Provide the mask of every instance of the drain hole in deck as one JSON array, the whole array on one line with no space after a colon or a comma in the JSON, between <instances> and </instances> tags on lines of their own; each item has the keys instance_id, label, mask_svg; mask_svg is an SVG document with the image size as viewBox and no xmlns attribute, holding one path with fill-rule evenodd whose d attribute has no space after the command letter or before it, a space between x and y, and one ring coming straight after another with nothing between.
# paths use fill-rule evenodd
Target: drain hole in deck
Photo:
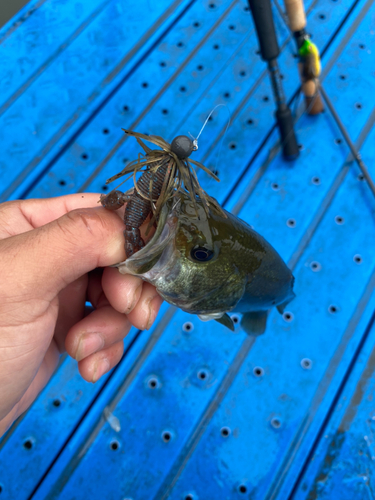
<instances>
[{"instance_id":1,"label":"drain hole in deck","mask_svg":"<svg viewBox=\"0 0 375 500\"><path fill-rule=\"evenodd\" d=\"M83 160L87 160L88 159L88 155L85 153L84 152L81 156L81 157Z\"/></svg>"},{"instance_id":2,"label":"drain hole in deck","mask_svg":"<svg viewBox=\"0 0 375 500\"><path fill-rule=\"evenodd\" d=\"M318 18L319 16L319 19L323 20L327 17L323 14L319 14Z\"/></svg>"},{"instance_id":3,"label":"drain hole in deck","mask_svg":"<svg viewBox=\"0 0 375 500\"><path fill-rule=\"evenodd\" d=\"M244 485L240 485L239 488L239 492L242 493L246 493L247 491L247 487Z\"/></svg>"},{"instance_id":4,"label":"drain hole in deck","mask_svg":"<svg viewBox=\"0 0 375 500\"><path fill-rule=\"evenodd\" d=\"M189 494L187 495L186 495L184 500L194 500L194 499L193 495Z\"/></svg>"},{"instance_id":5,"label":"drain hole in deck","mask_svg":"<svg viewBox=\"0 0 375 500\"><path fill-rule=\"evenodd\" d=\"M32 448L33 444L31 440L30 439L26 440L23 444L24 448L28 450L30 450Z\"/></svg>"},{"instance_id":6,"label":"drain hole in deck","mask_svg":"<svg viewBox=\"0 0 375 500\"><path fill-rule=\"evenodd\" d=\"M2 493L3 489L1 485L0 486L0 495Z\"/></svg>"},{"instance_id":7,"label":"drain hole in deck","mask_svg":"<svg viewBox=\"0 0 375 500\"><path fill-rule=\"evenodd\" d=\"M159 63L161 67L166 67L166 62L162 61Z\"/></svg>"},{"instance_id":8,"label":"drain hole in deck","mask_svg":"<svg viewBox=\"0 0 375 500\"><path fill-rule=\"evenodd\" d=\"M108 133L109 135L109 131L110 132L108 128L104 128L106 129L103 129L103 134L107 135Z\"/></svg>"},{"instance_id":9,"label":"drain hole in deck","mask_svg":"<svg viewBox=\"0 0 375 500\"><path fill-rule=\"evenodd\" d=\"M216 51L217 50L220 48L219 44L214 44L213 47Z\"/></svg>"},{"instance_id":10,"label":"drain hole in deck","mask_svg":"<svg viewBox=\"0 0 375 500\"><path fill-rule=\"evenodd\" d=\"M183 331L188 332L190 332L194 330L194 325L190 322L185 322L182 327Z\"/></svg>"},{"instance_id":11,"label":"drain hole in deck","mask_svg":"<svg viewBox=\"0 0 375 500\"><path fill-rule=\"evenodd\" d=\"M264 102L268 102L269 101L269 97L268 96L264 96L263 99Z\"/></svg>"},{"instance_id":12,"label":"drain hole in deck","mask_svg":"<svg viewBox=\"0 0 375 500\"><path fill-rule=\"evenodd\" d=\"M329 312L332 314L334 314L338 312L338 307L334 305L330 305L329 308Z\"/></svg>"},{"instance_id":13,"label":"drain hole in deck","mask_svg":"<svg viewBox=\"0 0 375 500\"><path fill-rule=\"evenodd\" d=\"M59 183L60 186L65 186L66 185L66 181L64 180L60 180Z\"/></svg>"},{"instance_id":14,"label":"drain hole in deck","mask_svg":"<svg viewBox=\"0 0 375 500\"><path fill-rule=\"evenodd\" d=\"M159 380L155 377L151 377L148 381L148 387L152 389L158 388L160 384L159 385Z\"/></svg>"},{"instance_id":15,"label":"drain hole in deck","mask_svg":"<svg viewBox=\"0 0 375 500\"><path fill-rule=\"evenodd\" d=\"M361 49L365 49L365 45L361 43L360 45L359 43L359 48Z\"/></svg>"},{"instance_id":16,"label":"drain hole in deck","mask_svg":"<svg viewBox=\"0 0 375 500\"><path fill-rule=\"evenodd\" d=\"M171 436L172 437L170 432L166 431L165 430L162 434L162 438L164 442L168 442L171 440Z\"/></svg>"},{"instance_id":17,"label":"drain hole in deck","mask_svg":"<svg viewBox=\"0 0 375 500\"><path fill-rule=\"evenodd\" d=\"M200 23L198 22L194 22L193 25L195 27L199 27L200 25Z\"/></svg>"},{"instance_id":18,"label":"drain hole in deck","mask_svg":"<svg viewBox=\"0 0 375 500\"><path fill-rule=\"evenodd\" d=\"M129 106L125 105L123 107L123 111L128 112L129 110Z\"/></svg>"},{"instance_id":19,"label":"drain hole in deck","mask_svg":"<svg viewBox=\"0 0 375 500\"><path fill-rule=\"evenodd\" d=\"M210 3L209 6L210 9L213 9L217 6L213 3Z\"/></svg>"},{"instance_id":20,"label":"drain hole in deck","mask_svg":"<svg viewBox=\"0 0 375 500\"><path fill-rule=\"evenodd\" d=\"M103 191L107 191L109 188L109 186L107 185L103 185L102 188Z\"/></svg>"},{"instance_id":21,"label":"drain hole in deck","mask_svg":"<svg viewBox=\"0 0 375 500\"><path fill-rule=\"evenodd\" d=\"M340 79L343 80L347 79L346 78L346 75L340 75Z\"/></svg>"},{"instance_id":22,"label":"drain hole in deck","mask_svg":"<svg viewBox=\"0 0 375 500\"><path fill-rule=\"evenodd\" d=\"M301 361L301 365L303 369L311 369L312 365L312 361L308 358L303 358Z\"/></svg>"},{"instance_id":23,"label":"drain hole in deck","mask_svg":"<svg viewBox=\"0 0 375 500\"><path fill-rule=\"evenodd\" d=\"M197 375L200 380L205 380L208 376L208 372L205 370L200 370Z\"/></svg>"},{"instance_id":24,"label":"drain hole in deck","mask_svg":"<svg viewBox=\"0 0 375 500\"><path fill-rule=\"evenodd\" d=\"M286 223L288 227L293 228L296 226L296 221L294 219L290 218L291 219L288 219Z\"/></svg>"},{"instance_id":25,"label":"drain hole in deck","mask_svg":"<svg viewBox=\"0 0 375 500\"><path fill-rule=\"evenodd\" d=\"M270 423L271 423L271 426L275 428L279 428L281 427L281 423L280 419L276 418L273 418Z\"/></svg>"},{"instance_id":26,"label":"drain hole in deck","mask_svg":"<svg viewBox=\"0 0 375 500\"><path fill-rule=\"evenodd\" d=\"M167 110L169 109L163 109L162 112L162 114L167 115L169 111Z\"/></svg>"},{"instance_id":27,"label":"drain hole in deck","mask_svg":"<svg viewBox=\"0 0 375 500\"><path fill-rule=\"evenodd\" d=\"M293 314L290 312L285 312L284 311L283 316L284 321L288 322L292 322L294 318Z\"/></svg>"},{"instance_id":28,"label":"drain hole in deck","mask_svg":"<svg viewBox=\"0 0 375 500\"><path fill-rule=\"evenodd\" d=\"M219 171L217 170L213 170L212 173L217 176L219 176Z\"/></svg>"},{"instance_id":29,"label":"drain hole in deck","mask_svg":"<svg viewBox=\"0 0 375 500\"><path fill-rule=\"evenodd\" d=\"M143 88L148 88L149 84L147 82L143 82L142 85Z\"/></svg>"},{"instance_id":30,"label":"drain hole in deck","mask_svg":"<svg viewBox=\"0 0 375 500\"><path fill-rule=\"evenodd\" d=\"M320 185L321 182L319 177L313 177L312 179L312 183L315 185Z\"/></svg>"},{"instance_id":31,"label":"drain hole in deck","mask_svg":"<svg viewBox=\"0 0 375 500\"><path fill-rule=\"evenodd\" d=\"M272 183L271 186L272 189L276 191L279 190L279 185L276 183Z\"/></svg>"},{"instance_id":32,"label":"drain hole in deck","mask_svg":"<svg viewBox=\"0 0 375 500\"><path fill-rule=\"evenodd\" d=\"M362 255L356 254L353 259L357 264L361 264L363 260L361 256Z\"/></svg>"},{"instance_id":33,"label":"drain hole in deck","mask_svg":"<svg viewBox=\"0 0 375 500\"><path fill-rule=\"evenodd\" d=\"M243 10L246 12L250 11L249 10L249 7L247 6L245 6Z\"/></svg>"},{"instance_id":34,"label":"drain hole in deck","mask_svg":"<svg viewBox=\"0 0 375 500\"><path fill-rule=\"evenodd\" d=\"M229 436L231 431L229 427L222 427L220 431L220 432L223 437L227 437Z\"/></svg>"},{"instance_id":35,"label":"drain hole in deck","mask_svg":"<svg viewBox=\"0 0 375 500\"><path fill-rule=\"evenodd\" d=\"M201 71L204 69L204 66L200 64L200 65L197 66L197 68L200 72Z\"/></svg>"},{"instance_id":36,"label":"drain hole in deck","mask_svg":"<svg viewBox=\"0 0 375 500\"><path fill-rule=\"evenodd\" d=\"M181 41L177 43L178 48L179 47L183 47L184 43L183 45L183 41L182 43Z\"/></svg>"},{"instance_id":37,"label":"drain hole in deck","mask_svg":"<svg viewBox=\"0 0 375 500\"><path fill-rule=\"evenodd\" d=\"M229 146L229 148L233 150L236 149L236 144L235 143L231 143Z\"/></svg>"},{"instance_id":38,"label":"drain hole in deck","mask_svg":"<svg viewBox=\"0 0 375 500\"><path fill-rule=\"evenodd\" d=\"M239 322L239 316L238 316L235 314L231 316L231 318L234 324L238 324Z\"/></svg>"},{"instance_id":39,"label":"drain hole in deck","mask_svg":"<svg viewBox=\"0 0 375 500\"><path fill-rule=\"evenodd\" d=\"M229 25L229 30L235 30L235 25Z\"/></svg>"},{"instance_id":40,"label":"drain hole in deck","mask_svg":"<svg viewBox=\"0 0 375 500\"><path fill-rule=\"evenodd\" d=\"M363 181L364 179L364 175L363 174L359 174L357 178L358 178L359 181Z\"/></svg>"},{"instance_id":41,"label":"drain hole in deck","mask_svg":"<svg viewBox=\"0 0 375 500\"><path fill-rule=\"evenodd\" d=\"M356 103L355 107L358 109L362 109L362 104L360 103Z\"/></svg>"},{"instance_id":42,"label":"drain hole in deck","mask_svg":"<svg viewBox=\"0 0 375 500\"><path fill-rule=\"evenodd\" d=\"M224 94L224 98L229 98L230 97L230 93L229 92L225 92Z\"/></svg>"},{"instance_id":43,"label":"drain hole in deck","mask_svg":"<svg viewBox=\"0 0 375 500\"><path fill-rule=\"evenodd\" d=\"M336 216L335 219L336 224L340 225L344 224L344 218L340 216Z\"/></svg>"},{"instance_id":44,"label":"drain hole in deck","mask_svg":"<svg viewBox=\"0 0 375 500\"><path fill-rule=\"evenodd\" d=\"M53 406L58 407L61 405L61 401L59 399L55 399L54 401L53 399Z\"/></svg>"},{"instance_id":45,"label":"drain hole in deck","mask_svg":"<svg viewBox=\"0 0 375 500\"><path fill-rule=\"evenodd\" d=\"M342 143L342 139L340 138L338 138L333 141L337 144L341 144Z\"/></svg>"},{"instance_id":46,"label":"drain hole in deck","mask_svg":"<svg viewBox=\"0 0 375 500\"><path fill-rule=\"evenodd\" d=\"M110 446L111 450L116 451L119 447L119 442L115 440L113 440L110 444Z\"/></svg>"},{"instance_id":47,"label":"drain hole in deck","mask_svg":"<svg viewBox=\"0 0 375 500\"><path fill-rule=\"evenodd\" d=\"M242 70L244 71L240 71L239 75L240 73L240 77L241 75L242 77L246 76L246 71Z\"/></svg>"},{"instance_id":48,"label":"drain hole in deck","mask_svg":"<svg viewBox=\"0 0 375 500\"><path fill-rule=\"evenodd\" d=\"M253 373L256 377L260 377L264 375L264 369L261 367L256 367L253 369Z\"/></svg>"},{"instance_id":49,"label":"drain hole in deck","mask_svg":"<svg viewBox=\"0 0 375 500\"><path fill-rule=\"evenodd\" d=\"M247 122L248 125L253 125L254 121L252 119L248 119Z\"/></svg>"},{"instance_id":50,"label":"drain hole in deck","mask_svg":"<svg viewBox=\"0 0 375 500\"><path fill-rule=\"evenodd\" d=\"M321 270L321 264L319 262L315 261L314 261L312 263L311 261L310 268L315 272L317 272Z\"/></svg>"}]
</instances>

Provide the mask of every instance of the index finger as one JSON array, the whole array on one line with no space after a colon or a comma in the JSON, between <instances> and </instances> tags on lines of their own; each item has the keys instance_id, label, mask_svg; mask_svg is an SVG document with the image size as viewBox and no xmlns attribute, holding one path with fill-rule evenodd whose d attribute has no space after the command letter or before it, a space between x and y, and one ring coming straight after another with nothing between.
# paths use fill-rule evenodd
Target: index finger
<instances>
[{"instance_id":1,"label":"index finger","mask_svg":"<svg viewBox=\"0 0 375 500\"><path fill-rule=\"evenodd\" d=\"M1 210L6 215L7 210L12 210L16 207L29 224L35 229L49 223L61 217L67 213L75 209L96 207L100 206L98 203L101 195L97 193L77 193L53 198L39 199L30 199L13 201L2 205Z\"/></svg>"}]
</instances>

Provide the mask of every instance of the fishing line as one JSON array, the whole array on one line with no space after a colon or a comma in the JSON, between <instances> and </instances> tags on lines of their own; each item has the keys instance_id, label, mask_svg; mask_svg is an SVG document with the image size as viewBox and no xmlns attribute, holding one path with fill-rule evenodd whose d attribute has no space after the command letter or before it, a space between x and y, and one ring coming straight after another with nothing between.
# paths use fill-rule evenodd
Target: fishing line
<instances>
[{"instance_id":1,"label":"fishing line","mask_svg":"<svg viewBox=\"0 0 375 500\"><path fill-rule=\"evenodd\" d=\"M231 113L228 106L224 103L220 103L214 107L207 117L199 133L195 139L189 131L189 135L193 138L194 149L195 151L198 150L198 140L203 131L207 124L210 119L211 116L217 108L223 106L227 109L228 113L228 119L225 130L220 140L219 150L218 150L216 162L213 172L213 173L217 172L217 169L223 144L224 139L230 125L231 121Z\"/></svg>"},{"instance_id":2,"label":"fishing line","mask_svg":"<svg viewBox=\"0 0 375 500\"><path fill-rule=\"evenodd\" d=\"M320 91L329 109L339 128L352 154L368 184L374 196L375 196L375 185L365 164L360 153L356 148L351 138L339 116L336 111L324 88L320 84Z\"/></svg>"},{"instance_id":3,"label":"fishing line","mask_svg":"<svg viewBox=\"0 0 375 500\"><path fill-rule=\"evenodd\" d=\"M287 17L285 13L279 3L278 0L273 0L273 2L277 9L280 16L289 29L290 29L289 22Z\"/></svg>"},{"instance_id":4,"label":"fishing line","mask_svg":"<svg viewBox=\"0 0 375 500\"><path fill-rule=\"evenodd\" d=\"M221 103L221 104L216 105L213 109L209 114L206 119L198 135L195 139L193 138L193 143L196 147L198 150L198 140L206 125L211 116L215 110L219 107L224 106L228 110L229 116L226 129L225 132L226 132L229 126L231 118L231 115L228 106L225 104ZM190 132L188 133L193 137Z\"/></svg>"}]
</instances>

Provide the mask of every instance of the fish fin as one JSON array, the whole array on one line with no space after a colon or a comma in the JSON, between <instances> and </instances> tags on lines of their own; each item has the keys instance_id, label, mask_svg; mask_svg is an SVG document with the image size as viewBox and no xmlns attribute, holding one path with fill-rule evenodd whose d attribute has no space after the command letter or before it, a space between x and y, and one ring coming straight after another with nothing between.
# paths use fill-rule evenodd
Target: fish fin
<instances>
[{"instance_id":1,"label":"fish fin","mask_svg":"<svg viewBox=\"0 0 375 500\"><path fill-rule=\"evenodd\" d=\"M295 295L293 291L293 296L277 306L276 307L279 313L282 314L283 314L286 307L295 297Z\"/></svg>"},{"instance_id":2,"label":"fish fin","mask_svg":"<svg viewBox=\"0 0 375 500\"><path fill-rule=\"evenodd\" d=\"M259 311L255 312L250 312L243 314L241 322L241 326L245 332L249 335L257 336L263 334L266 328L267 316L267 311Z\"/></svg>"},{"instance_id":3,"label":"fish fin","mask_svg":"<svg viewBox=\"0 0 375 500\"><path fill-rule=\"evenodd\" d=\"M229 316L228 314L224 313L225 314L219 313L211 313L209 314L199 314L198 316L200 320L206 322L206 321L215 320L228 328L232 331L234 331L234 324L232 320Z\"/></svg>"},{"instance_id":4,"label":"fish fin","mask_svg":"<svg viewBox=\"0 0 375 500\"><path fill-rule=\"evenodd\" d=\"M235 330L234 324L232 320L229 315L225 313L221 318L216 318L216 321L221 324L225 326L234 332Z\"/></svg>"}]
</instances>

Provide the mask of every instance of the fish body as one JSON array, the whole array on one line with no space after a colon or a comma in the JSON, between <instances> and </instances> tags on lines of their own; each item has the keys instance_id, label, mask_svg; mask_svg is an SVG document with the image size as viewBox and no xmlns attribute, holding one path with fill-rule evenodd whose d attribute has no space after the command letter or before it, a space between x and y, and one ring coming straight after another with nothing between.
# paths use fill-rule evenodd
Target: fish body
<instances>
[{"instance_id":1,"label":"fish body","mask_svg":"<svg viewBox=\"0 0 375 500\"><path fill-rule=\"evenodd\" d=\"M273 247L244 221L222 209L218 210L212 203L208 212L199 199L194 203L188 195L180 193L178 202L175 197L163 206L156 231L152 239L144 248L122 263L118 264L120 272L134 274L154 285L163 299L189 313L196 314L203 320L215 319L233 329L233 324L227 313L238 312L243 314L242 325L247 333L258 334L263 333L268 310L276 305L281 312L287 303L294 298L293 287L294 279L291 272Z\"/></svg>"}]
</instances>

